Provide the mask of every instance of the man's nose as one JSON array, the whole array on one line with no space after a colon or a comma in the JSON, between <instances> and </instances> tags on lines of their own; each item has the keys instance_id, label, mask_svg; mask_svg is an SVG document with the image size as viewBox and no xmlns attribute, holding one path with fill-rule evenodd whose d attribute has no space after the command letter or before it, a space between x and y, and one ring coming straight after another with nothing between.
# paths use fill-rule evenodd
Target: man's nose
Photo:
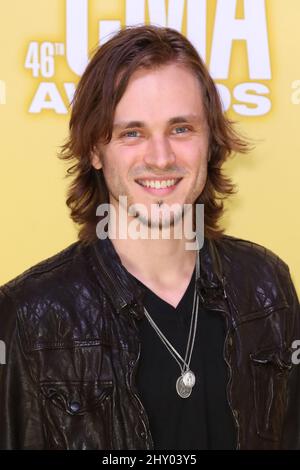
<instances>
[{"instance_id":1,"label":"man's nose","mask_svg":"<svg viewBox=\"0 0 300 470\"><path fill-rule=\"evenodd\" d=\"M167 137L163 136L159 137L151 137L148 142L147 148L144 156L144 160L147 165L152 167L156 167L162 169L167 168L175 164L176 158L174 152Z\"/></svg>"}]
</instances>

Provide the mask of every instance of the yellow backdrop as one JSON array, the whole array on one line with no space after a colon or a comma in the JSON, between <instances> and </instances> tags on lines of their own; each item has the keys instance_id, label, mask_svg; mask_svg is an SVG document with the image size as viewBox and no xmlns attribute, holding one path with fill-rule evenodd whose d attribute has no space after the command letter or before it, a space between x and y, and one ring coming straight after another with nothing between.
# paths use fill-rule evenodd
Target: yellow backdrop
<instances>
[{"instance_id":1,"label":"yellow backdrop","mask_svg":"<svg viewBox=\"0 0 300 470\"><path fill-rule=\"evenodd\" d=\"M118 29L121 25L148 22L170 26L179 29L191 40L205 59L219 88L224 106L244 134L255 139L256 148L247 156L238 156L227 164L227 170L238 184L239 193L227 204L228 210L223 221L227 233L260 243L274 251L289 264L297 288L300 293L300 254L298 248L300 223L298 213L299 195L300 145L298 135L300 112L300 65L299 54L300 32L299 24L300 4L298 0L162 0L12 0L8 2L0 1L0 43L1 51L0 74L0 191L1 213L0 252L0 285L35 263L55 253L77 239L77 232L69 217L65 202L67 181L64 177L66 166L57 159L56 155L67 134L69 114L68 107L72 94L88 58L88 52L109 37L110 32Z\"/></svg>"}]
</instances>

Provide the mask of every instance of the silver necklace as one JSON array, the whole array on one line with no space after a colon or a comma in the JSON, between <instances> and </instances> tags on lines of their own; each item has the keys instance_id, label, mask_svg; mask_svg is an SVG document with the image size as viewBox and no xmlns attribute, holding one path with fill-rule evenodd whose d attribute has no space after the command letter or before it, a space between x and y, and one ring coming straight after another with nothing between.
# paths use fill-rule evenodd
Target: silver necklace
<instances>
[{"instance_id":1,"label":"silver necklace","mask_svg":"<svg viewBox=\"0 0 300 470\"><path fill-rule=\"evenodd\" d=\"M193 303L189 333L185 356L185 360L172 345L165 336L154 321L145 307L144 308L145 315L151 325L161 340L180 367L181 373L176 382L176 391L181 398L188 398L191 394L194 385L196 380L194 372L190 370L190 363L194 346L195 338L197 327L199 300L196 289L196 282L199 276L200 272L199 252L197 252L196 263L196 271Z\"/></svg>"}]
</instances>

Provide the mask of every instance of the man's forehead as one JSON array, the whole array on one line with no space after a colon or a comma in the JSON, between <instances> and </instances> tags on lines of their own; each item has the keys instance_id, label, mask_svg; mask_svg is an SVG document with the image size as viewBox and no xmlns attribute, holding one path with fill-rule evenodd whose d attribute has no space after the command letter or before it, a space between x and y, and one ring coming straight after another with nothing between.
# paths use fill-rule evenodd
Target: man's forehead
<instances>
[{"instance_id":1,"label":"man's forehead","mask_svg":"<svg viewBox=\"0 0 300 470\"><path fill-rule=\"evenodd\" d=\"M189 113L179 115L170 117L165 120L167 124L171 125L174 124L187 122L185 123L201 123L204 119L203 114ZM131 127L147 127L148 123L146 121L137 119L123 120L116 119L113 124L113 130L116 130Z\"/></svg>"}]
</instances>

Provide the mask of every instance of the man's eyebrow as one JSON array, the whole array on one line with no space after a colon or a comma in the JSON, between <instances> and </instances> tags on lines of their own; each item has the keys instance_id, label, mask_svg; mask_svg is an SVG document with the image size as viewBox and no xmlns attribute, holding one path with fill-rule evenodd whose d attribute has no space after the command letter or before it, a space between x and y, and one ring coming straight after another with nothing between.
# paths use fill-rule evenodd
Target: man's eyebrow
<instances>
[{"instance_id":1,"label":"man's eyebrow","mask_svg":"<svg viewBox=\"0 0 300 470\"><path fill-rule=\"evenodd\" d=\"M137 127L138 128L145 127L145 123L142 121L127 121L129 122L124 121L120 121L113 124L113 130L114 130Z\"/></svg>"},{"instance_id":2,"label":"man's eyebrow","mask_svg":"<svg viewBox=\"0 0 300 470\"><path fill-rule=\"evenodd\" d=\"M168 122L169 125L186 122L201 122L204 118L200 115L193 114L189 114L187 115L177 116L169 119ZM113 126L113 130L116 130L130 128L139 128L146 127L146 123L142 121L135 120L133 121L123 121L115 122Z\"/></svg>"},{"instance_id":3,"label":"man's eyebrow","mask_svg":"<svg viewBox=\"0 0 300 470\"><path fill-rule=\"evenodd\" d=\"M177 116L169 120L169 124L173 124L185 122L201 122L203 119L204 118L200 115L193 114L189 114L187 115Z\"/></svg>"}]
</instances>

